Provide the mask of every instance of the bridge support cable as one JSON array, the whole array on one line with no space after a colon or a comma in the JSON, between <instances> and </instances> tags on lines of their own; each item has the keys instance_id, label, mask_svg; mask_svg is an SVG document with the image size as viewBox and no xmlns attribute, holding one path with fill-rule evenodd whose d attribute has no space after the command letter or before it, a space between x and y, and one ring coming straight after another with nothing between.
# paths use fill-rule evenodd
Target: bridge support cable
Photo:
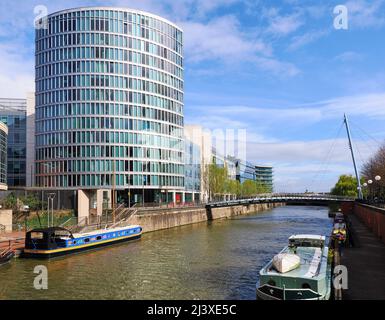
<instances>
[{"instance_id":1,"label":"bridge support cable","mask_svg":"<svg viewBox=\"0 0 385 320\"><path fill-rule=\"evenodd\" d=\"M363 199L362 187L361 184L359 174L357 169L354 151L352 143L351 136L348 119L345 113L344 115L344 121L348 137L351 154L354 168L356 178L358 187L358 197L359 199Z\"/></svg>"},{"instance_id":2,"label":"bridge support cable","mask_svg":"<svg viewBox=\"0 0 385 320\"><path fill-rule=\"evenodd\" d=\"M367 147L368 151L369 151L373 154L375 154L378 150L382 144L382 143L369 134L354 122L350 120L349 119L349 123L351 124L351 132L358 136L363 145L363 146ZM366 161L364 159L364 158L360 149L356 142L355 147L355 148L358 152L363 165ZM359 129L359 131L357 130L353 130L355 129ZM368 136L370 140L367 139ZM360 134L363 133L364 135ZM368 142L370 141L371 143Z\"/></svg>"},{"instance_id":3,"label":"bridge support cable","mask_svg":"<svg viewBox=\"0 0 385 320\"><path fill-rule=\"evenodd\" d=\"M310 184L310 190L313 188L319 177L321 173L326 171L330 163L331 157L336 145L337 141L340 136L342 129L344 125L344 122L342 121L337 132L337 133L334 138L330 148L327 153L315 175L313 177Z\"/></svg>"},{"instance_id":4,"label":"bridge support cable","mask_svg":"<svg viewBox=\"0 0 385 320\"><path fill-rule=\"evenodd\" d=\"M352 126L358 129L365 135L371 139L377 146L382 144L381 142L368 133L361 127L356 123L351 120L349 120L350 124L354 125Z\"/></svg>"}]
</instances>

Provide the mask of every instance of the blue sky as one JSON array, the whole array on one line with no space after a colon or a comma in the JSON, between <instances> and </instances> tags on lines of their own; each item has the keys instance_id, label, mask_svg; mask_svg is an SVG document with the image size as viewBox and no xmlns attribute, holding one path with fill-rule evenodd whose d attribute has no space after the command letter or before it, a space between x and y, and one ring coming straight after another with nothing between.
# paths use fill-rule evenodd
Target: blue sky
<instances>
[{"instance_id":1,"label":"blue sky","mask_svg":"<svg viewBox=\"0 0 385 320\"><path fill-rule=\"evenodd\" d=\"M340 130L344 111L350 116L359 166L363 163L385 138L385 41L385 0L314 1L298 0L265 1L259 0L193 0L89 1L44 1L40 0L10 1L0 0L0 97L25 97L25 93L34 89L34 61L33 10L36 5L46 5L49 13L65 8L95 5L128 7L148 11L165 17L181 26L185 34L185 109L186 123L201 124L210 129L247 129L248 160L256 163L271 164L275 166L275 186L277 191L303 191L307 189L326 192L335 182L339 174L353 172L345 131ZM337 30L333 28L334 6L343 4L348 8L348 30Z\"/></svg>"}]
</instances>

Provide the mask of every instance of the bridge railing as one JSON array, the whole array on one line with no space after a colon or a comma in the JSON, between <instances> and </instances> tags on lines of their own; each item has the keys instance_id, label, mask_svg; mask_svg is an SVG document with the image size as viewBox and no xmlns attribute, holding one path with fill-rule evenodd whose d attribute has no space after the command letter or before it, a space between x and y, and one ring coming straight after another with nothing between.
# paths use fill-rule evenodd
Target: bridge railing
<instances>
[{"instance_id":1,"label":"bridge railing","mask_svg":"<svg viewBox=\"0 0 385 320\"><path fill-rule=\"evenodd\" d=\"M346 197L336 196L328 194L295 194L291 193L289 194L278 194L260 195L256 197L252 198L241 199L225 201L214 202L210 202L206 205L211 207L220 206L228 206L249 204L258 203L286 202L293 201L291 202L302 201L321 201L328 202L350 201L354 201L355 199L350 197Z\"/></svg>"}]
</instances>

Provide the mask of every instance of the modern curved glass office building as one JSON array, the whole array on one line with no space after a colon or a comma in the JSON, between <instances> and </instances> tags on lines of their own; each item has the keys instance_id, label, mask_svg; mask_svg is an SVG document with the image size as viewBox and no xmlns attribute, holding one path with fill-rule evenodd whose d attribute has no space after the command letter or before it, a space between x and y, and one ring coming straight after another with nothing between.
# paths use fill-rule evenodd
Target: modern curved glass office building
<instances>
[{"instance_id":1,"label":"modern curved glass office building","mask_svg":"<svg viewBox=\"0 0 385 320\"><path fill-rule=\"evenodd\" d=\"M137 201L153 202L170 195L170 199L180 196L184 188L183 101L183 32L176 25L160 17L147 13L130 9L106 7L89 7L61 11L49 15L36 32L36 187L59 190L79 190L93 196L96 190L119 190L119 197L127 198L128 194Z\"/></svg>"}]
</instances>

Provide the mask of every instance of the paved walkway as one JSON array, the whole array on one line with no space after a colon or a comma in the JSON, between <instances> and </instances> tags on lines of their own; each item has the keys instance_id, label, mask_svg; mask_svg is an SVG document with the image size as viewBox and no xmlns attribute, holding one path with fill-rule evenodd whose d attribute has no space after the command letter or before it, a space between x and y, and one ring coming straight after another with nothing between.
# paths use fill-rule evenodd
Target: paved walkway
<instances>
[{"instance_id":1,"label":"paved walkway","mask_svg":"<svg viewBox=\"0 0 385 320\"><path fill-rule=\"evenodd\" d=\"M348 289L343 291L343 300L356 300L360 299L371 300L385 300L385 244L378 239L355 215L349 216L353 230L353 235L354 247L344 249L341 259L341 264L346 266L348 270Z\"/></svg>"}]
</instances>

